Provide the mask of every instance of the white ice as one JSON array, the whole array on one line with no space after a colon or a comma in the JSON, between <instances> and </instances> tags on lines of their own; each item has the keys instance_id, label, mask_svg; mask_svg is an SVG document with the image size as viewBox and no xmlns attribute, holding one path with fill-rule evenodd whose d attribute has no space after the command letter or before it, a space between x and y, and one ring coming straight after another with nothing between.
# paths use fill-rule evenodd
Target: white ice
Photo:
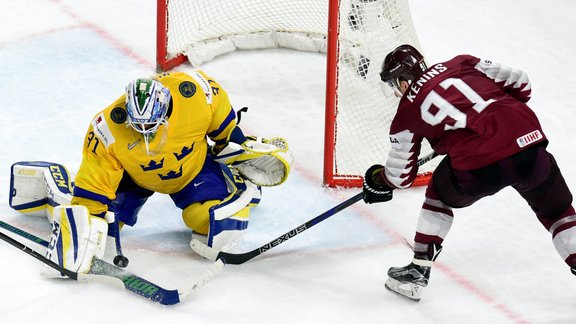
<instances>
[{"instance_id":1,"label":"white ice","mask_svg":"<svg viewBox=\"0 0 576 324\"><path fill-rule=\"evenodd\" d=\"M388 267L407 264L412 252L401 243L403 237L411 242L423 195L423 188L395 192L393 201L377 205L358 203L283 244L243 265L229 266L191 298L173 307L160 306L111 284L44 279L40 262L0 241L0 323L451 323L576 323L576 280L553 248L549 233L541 226L525 202L512 190L505 190L466 209L456 211L455 221L421 303L412 303L389 293L383 287ZM64 163L72 172L79 166L84 132L92 116L119 96L130 79L155 72L155 1L74 0L1 0L0 5L0 171L0 219L47 238L49 229L46 220L24 217L8 207L10 166L15 162L40 160ZM576 85L576 2L572 0L539 1L481 0L458 1L440 0L410 0L411 11L428 62L441 62L463 52L527 70L533 85L532 107L536 111L550 140L549 150L555 155L571 188L576 191L574 136ZM230 53L201 66L224 85L236 107L250 107L241 124L247 132L262 136L281 135L289 141L296 159L293 172L284 186L266 189L260 206L253 211L250 228L237 252L247 251L263 244L357 193L358 189L341 190L327 189L321 186L325 56L281 49ZM168 288L180 288L212 264L196 255L188 248L189 235L169 197L155 194L143 208L137 226L123 230L124 253L130 258L129 270Z\"/></svg>"}]
</instances>

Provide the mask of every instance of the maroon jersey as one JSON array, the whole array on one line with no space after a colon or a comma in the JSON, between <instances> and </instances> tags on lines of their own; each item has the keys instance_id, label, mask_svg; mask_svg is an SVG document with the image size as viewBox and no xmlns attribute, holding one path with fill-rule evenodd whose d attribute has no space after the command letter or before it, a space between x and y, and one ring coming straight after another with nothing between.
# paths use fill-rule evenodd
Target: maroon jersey
<instances>
[{"instance_id":1,"label":"maroon jersey","mask_svg":"<svg viewBox=\"0 0 576 324\"><path fill-rule=\"evenodd\" d=\"M416 162L420 151L421 141L426 138L436 153L449 155L453 168L459 170L477 169L512 155L530 146L547 140L534 113L525 103L530 99L531 89L527 75L522 71L467 55L460 55L447 62L436 64L425 71L423 75L412 83L401 99L390 129L391 148L384 172L389 183L399 188L407 188L413 181L417 172Z\"/></svg>"}]
</instances>

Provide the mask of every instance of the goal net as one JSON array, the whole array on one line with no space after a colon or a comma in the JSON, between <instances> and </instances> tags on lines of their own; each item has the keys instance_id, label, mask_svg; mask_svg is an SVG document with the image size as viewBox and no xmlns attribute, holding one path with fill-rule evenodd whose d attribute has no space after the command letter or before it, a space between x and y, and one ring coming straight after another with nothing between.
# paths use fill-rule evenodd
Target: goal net
<instances>
[{"instance_id":1,"label":"goal net","mask_svg":"<svg viewBox=\"0 0 576 324\"><path fill-rule=\"evenodd\" d=\"M390 145L388 138L389 127L399 101L379 78L380 67L386 54L401 44L410 44L420 49L417 36L413 25L407 0L217 0L203 1L181 0L158 0L157 63L159 70L168 70L186 61L195 67L217 56L237 50L284 47L304 51L323 52L327 53L326 101L324 163L324 183L329 186L361 187L363 174L372 164L385 162ZM421 169L421 176L416 184L423 184L434 165L429 164ZM422 154L431 153L431 148L425 147Z\"/></svg>"}]
</instances>

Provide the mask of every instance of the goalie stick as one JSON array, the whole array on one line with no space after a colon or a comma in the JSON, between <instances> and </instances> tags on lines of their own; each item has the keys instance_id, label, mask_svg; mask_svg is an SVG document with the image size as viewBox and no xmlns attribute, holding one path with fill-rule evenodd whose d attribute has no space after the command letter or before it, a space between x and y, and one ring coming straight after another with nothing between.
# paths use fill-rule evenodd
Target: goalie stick
<instances>
[{"instance_id":1,"label":"goalie stick","mask_svg":"<svg viewBox=\"0 0 576 324\"><path fill-rule=\"evenodd\" d=\"M180 302L198 290L218 272L223 268L216 262L198 278L186 288L178 290L171 290L163 288L137 275L118 267L98 258L94 258L91 268L87 274L79 273L63 268L58 264L48 259L42 254L22 243L1 232L0 233L0 238L15 247L21 250L66 276L77 281L89 281L91 275L112 277L121 280L126 289L144 297L154 302L158 302L163 305L173 305ZM32 234L2 221L0 221L0 227L47 248L49 243L45 240Z\"/></svg>"},{"instance_id":2,"label":"goalie stick","mask_svg":"<svg viewBox=\"0 0 576 324\"><path fill-rule=\"evenodd\" d=\"M323 213L301 225L289 231L266 244L263 245L251 251L239 254L224 252L225 251L216 252L202 244L196 244L192 245L193 250L208 259L215 261L214 266L222 267L226 264L238 265L244 263L261 254L277 246L299 234L350 206L363 199L363 192L361 192ZM438 155L434 152L421 158L417 161L418 167L430 161Z\"/></svg>"}]
</instances>

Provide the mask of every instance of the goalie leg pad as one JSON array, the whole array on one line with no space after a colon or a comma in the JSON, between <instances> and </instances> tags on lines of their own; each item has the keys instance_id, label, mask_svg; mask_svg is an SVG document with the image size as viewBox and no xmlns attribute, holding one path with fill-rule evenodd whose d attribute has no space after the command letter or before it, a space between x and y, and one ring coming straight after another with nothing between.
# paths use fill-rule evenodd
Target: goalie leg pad
<instances>
[{"instance_id":1,"label":"goalie leg pad","mask_svg":"<svg viewBox=\"0 0 576 324\"><path fill-rule=\"evenodd\" d=\"M51 221L53 207L60 205L69 205L72 198L72 177L64 166L56 163L39 161L32 162L22 161L13 164L11 168L10 193L9 203L12 208L24 214L36 216L47 216Z\"/></svg>"},{"instance_id":2,"label":"goalie leg pad","mask_svg":"<svg viewBox=\"0 0 576 324\"><path fill-rule=\"evenodd\" d=\"M241 201L230 201L213 207L210 211L210 224L207 245L215 249L220 250L233 245L240 239L244 231L248 226L250 211L250 207ZM233 212L238 207L244 205L240 210Z\"/></svg>"},{"instance_id":3,"label":"goalie leg pad","mask_svg":"<svg viewBox=\"0 0 576 324\"><path fill-rule=\"evenodd\" d=\"M214 205L209 208L209 223L207 235L199 235L199 233L193 233L190 245L193 250L200 255L208 259L214 260L219 251L231 249L240 239L248 225L250 209L258 204L260 200L261 194L260 188L248 181L240 179L241 182L235 182L236 190L224 200Z\"/></svg>"},{"instance_id":4,"label":"goalie leg pad","mask_svg":"<svg viewBox=\"0 0 576 324\"><path fill-rule=\"evenodd\" d=\"M63 267L69 270L80 273L88 273L92 265L93 257L102 258L105 251L108 226L106 220L101 218L90 215L88 209L84 206L76 205L74 206L58 206L54 208L54 217L51 237L46 255L46 257Z\"/></svg>"}]
</instances>

